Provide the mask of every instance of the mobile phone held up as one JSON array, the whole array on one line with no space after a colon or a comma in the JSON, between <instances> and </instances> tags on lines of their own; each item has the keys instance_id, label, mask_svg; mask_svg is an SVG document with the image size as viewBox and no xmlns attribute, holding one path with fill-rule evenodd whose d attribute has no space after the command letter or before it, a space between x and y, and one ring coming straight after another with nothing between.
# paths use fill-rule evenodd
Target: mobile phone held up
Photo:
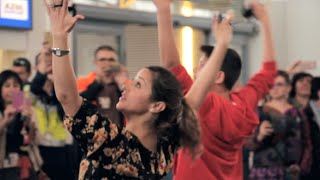
<instances>
[{"instance_id":1,"label":"mobile phone held up","mask_svg":"<svg viewBox=\"0 0 320 180\"><path fill-rule=\"evenodd\" d=\"M248 19L249 18L254 17L254 14L250 6L251 1L249 0L244 0L241 11L243 16L244 17Z\"/></svg>"},{"instance_id":2,"label":"mobile phone held up","mask_svg":"<svg viewBox=\"0 0 320 180\"><path fill-rule=\"evenodd\" d=\"M15 109L19 112L22 110L23 106L31 106L32 104L31 99L27 97L23 91L15 91L12 96L12 104Z\"/></svg>"},{"instance_id":3,"label":"mobile phone held up","mask_svg":"<svg viewBox=\"0 0 320 180\"><path fill-rule=\"evenodd\" d=\"M71 16L76 16L77 14L77 12L75 4L70 5L72 6L68 6L68 11Z\"/></svg>"},{"instance_id":4,"label":"mobile phone held up","mask_svg":"<svg viewBox=\"0 0 320 180\"><path fill-rule=\"evenodd\" d=\"M24 92L20 91L15 91L12 96L12 104L13 106L18 112L21 111L22 107L24 104L25 99L24 96Z\"/></svg>"}]
</instances>

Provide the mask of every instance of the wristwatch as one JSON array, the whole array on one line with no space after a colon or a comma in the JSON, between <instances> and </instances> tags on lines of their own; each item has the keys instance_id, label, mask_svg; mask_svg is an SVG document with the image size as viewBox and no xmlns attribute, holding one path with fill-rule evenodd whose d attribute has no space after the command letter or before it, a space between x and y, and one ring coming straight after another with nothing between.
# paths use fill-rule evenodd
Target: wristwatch
<instances>
[{"instance_id":1,"label":"wristwatch","mask_svg":"<svg viewBox=\"0 0 320 180\"><path fill-rule=\"evenodd\" d=\"M69 54L70 50L71 49L67 49L55 48L51 48L52 53L58 57L61 57L66 55Z\"/></svg>"}]
</instances>

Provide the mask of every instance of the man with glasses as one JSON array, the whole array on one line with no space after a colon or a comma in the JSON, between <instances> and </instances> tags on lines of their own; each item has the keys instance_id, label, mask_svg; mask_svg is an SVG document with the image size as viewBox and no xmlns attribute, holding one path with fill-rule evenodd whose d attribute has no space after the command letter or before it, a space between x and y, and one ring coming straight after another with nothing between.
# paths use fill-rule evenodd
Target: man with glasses
<instances>
[{"instance_id":1,"label":"man with glasses","mask_svg":"<svg viewBox=\"0 0 320 180\"><path fill-rule=\"evenodd\" d=\"M28 81L31 75L31 64L28 59L21 57L19 57L13 61L12 71L16 72L19 76L23 82L23 84L24 86L28 84L30 84L30 82Z\"/></svg>"},{"instance_id":2,"label":"man with glasses","mask_svg":"<svg viewBox=\"0 0 320 180\"><path fill-rule=\"evenodd\" d=\"M116 105L121 95L119 88L121 85L115 80L116 76L122 69L118 61L118 57L115 50L110 46L104 45L99 47L95 50L94 57L94 62L96 66L96 71L91 73L86 77L78 79L78 88L82 96L88 100L97 104L99 109L98 109L100 114L107 117L120 126L120 127L124 125L123 118L121 113L116 110Z\"/></svg>"}]
</instances>

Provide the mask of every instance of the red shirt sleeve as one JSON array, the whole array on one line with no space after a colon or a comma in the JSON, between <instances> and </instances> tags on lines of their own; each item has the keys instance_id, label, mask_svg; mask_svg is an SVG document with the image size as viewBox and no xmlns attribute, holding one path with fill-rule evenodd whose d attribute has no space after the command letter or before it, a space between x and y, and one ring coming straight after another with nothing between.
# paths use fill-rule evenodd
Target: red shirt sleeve
<instances>
[{"instance_id":1,"label":"red shirt sleeve","mask_svg":"<svg viewBox=\"0 0 320 180\"><path fill-rule=\"evenodd\" d=\"M193 83L193 81L189 74L187 72L185 68L180 64L181 65L175 66L175 67L171 69L171 71L176 77L178 79L182 86L183 92L185 95L188 92L191 87Z\"/></svg>"},{"instance_id":2,"label":"red shirt sleeve","mask_svg":"<svg viewBox=\"0 0 320 180\"><path fill-rule=\"evenodd\" d=\"M253 76L245 86L238 92L240 98L241 97L251 108L256 108L259 101L264 96L268 93L274 82L274 78L276 77L277 71L276 65L275 61L272 61L268 62L264 62L263 67L260 71L260 72Z\"/></svg>"}]
</instances>

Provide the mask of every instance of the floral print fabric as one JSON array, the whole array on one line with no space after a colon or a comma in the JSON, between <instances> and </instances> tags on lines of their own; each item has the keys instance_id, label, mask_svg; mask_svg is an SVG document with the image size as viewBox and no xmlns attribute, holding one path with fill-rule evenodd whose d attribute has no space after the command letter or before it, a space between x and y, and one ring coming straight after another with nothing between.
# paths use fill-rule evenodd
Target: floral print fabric
<instances>
[{"instance_id":1,"label":"floral print fabric","mask_svg":"<svg viewBox=\"0 0 320 180\"><path fill-rule=\"evenodd\" d=\"M64 121L67 128L78 142L85 155L80 165L79 179L102 179L106 180L115 179L119 180L124 179L162 179L172 167L173 156L177 150L176 144L165 141L158 141L158 145L157 152L151 152L142 145L137 137L128 131L121 129L106 118L101 117L97 112L97 107L89 103L84 100L82 105L77 114L73 117L66 117Z\"/></svg>"}]
</instances>

